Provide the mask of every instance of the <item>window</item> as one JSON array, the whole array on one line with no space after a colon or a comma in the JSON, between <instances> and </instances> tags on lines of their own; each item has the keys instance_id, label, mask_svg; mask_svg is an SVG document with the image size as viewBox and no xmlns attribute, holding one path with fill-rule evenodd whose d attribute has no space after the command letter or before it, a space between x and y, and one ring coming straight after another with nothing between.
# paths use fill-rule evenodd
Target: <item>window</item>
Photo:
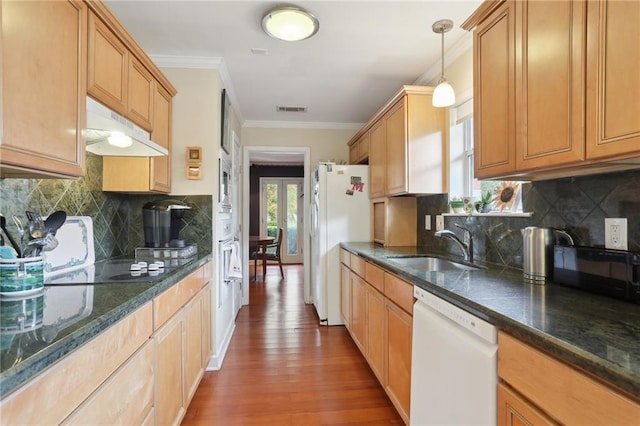
<instances>
[{"instance_id":1,"label":"window","mask_svg":"<svg viewBox=\"0 0 640 426\"><path fill-rule=\"evenodd\" d=\"M522 212L521 201L521 182L501 181L480 181L474 178L474 149L473 145L474 139L474 124L472 112L473 99L471 98L450 111L450 123L452 123L450 130L450 187L449 196L450 200L455 198L466 199L472 204L484 197L488 192L492 199L491 209L495 211L508 212Z\"/></svg>"}]
</instances>

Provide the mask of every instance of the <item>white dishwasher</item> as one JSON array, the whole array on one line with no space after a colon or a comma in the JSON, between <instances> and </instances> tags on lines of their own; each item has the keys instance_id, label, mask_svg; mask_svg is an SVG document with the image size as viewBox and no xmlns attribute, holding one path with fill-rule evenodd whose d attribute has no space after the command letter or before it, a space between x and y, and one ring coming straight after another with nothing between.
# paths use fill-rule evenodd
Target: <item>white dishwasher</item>
<instances>
[{"instance_id":1,"label":"white dishwasher","mask_svg":"<svg viewBox=\"0 0 640 426\"><path fill-rule=\"evenodd\" d=\"M414 285L414 295L417 300L414 305L413 320L411 394L410 424L416 426L439 425L495 425L497 420L496 414L497 374L497 329L492 325L478 318L450 303Z\"/></svg>"}]
</instances>

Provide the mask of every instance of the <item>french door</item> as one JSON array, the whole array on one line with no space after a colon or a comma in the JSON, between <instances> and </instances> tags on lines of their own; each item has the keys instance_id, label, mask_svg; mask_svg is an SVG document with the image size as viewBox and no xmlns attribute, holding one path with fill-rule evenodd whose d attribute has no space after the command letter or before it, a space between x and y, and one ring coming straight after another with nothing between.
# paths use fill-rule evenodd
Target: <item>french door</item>
<instances>
[{"instance_id":1,"label":"french door","mask_svg":"<svg viewBox=\"0 0 640 426\"><path fill-rule=\"evenodd\" d=\"M282 263L302 263L303 259L302 253L303 241L303 178L260 178L260 235L277 238L278 228L283 230L281 253Z\"/></svg>"}]
</instances>

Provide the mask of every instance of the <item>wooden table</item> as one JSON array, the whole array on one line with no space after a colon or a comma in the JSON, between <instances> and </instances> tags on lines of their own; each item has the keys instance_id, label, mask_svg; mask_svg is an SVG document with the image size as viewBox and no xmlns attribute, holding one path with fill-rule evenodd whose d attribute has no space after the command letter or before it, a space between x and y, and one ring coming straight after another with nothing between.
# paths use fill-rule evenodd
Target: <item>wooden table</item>
<instances>
[{"instance_id":1,"label":"wooden table","mask_svg":"<svg viewBox=\"0 0 640 426\"><path fill-rule=\"evenodd\" d=\"M267 262L266 257L267 253L266 250L268 245L274 241L274 237L263 237L255 235L251 235L253 236L249 236L249 253L251 254L255 249L259 247L262 252L262 260L263 280L266 275L266 266ZM254 273L254 279L256 278Z\"/></svg>"}]
</instances>

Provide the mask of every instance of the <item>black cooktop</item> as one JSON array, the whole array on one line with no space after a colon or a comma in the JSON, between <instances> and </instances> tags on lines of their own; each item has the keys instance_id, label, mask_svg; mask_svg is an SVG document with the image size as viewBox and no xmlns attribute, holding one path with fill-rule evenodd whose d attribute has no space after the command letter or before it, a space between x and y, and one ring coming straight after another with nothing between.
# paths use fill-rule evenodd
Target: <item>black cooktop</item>
<instances>
[{"instance_id":1,"label":"black cooktop","mask_svg":"<svg viewBox=\"0 0 640 426\"><path fill-rule=\"evenodd\" d=\"M158 260L164 263L164 267L154 271L149 268L143 268L139 271L131 271L130 269L132 264L136 263L136 259L120 259L100 261L81 269L76 270L63 274L47 277L45 280L45 285L61 285L104 284L128 282L139 282L152 283L161 280L170 272L195 260L196 256L190 258ZM149 264L154 262L152 260L146 263Z\"/></svg>"}]
</instances>

